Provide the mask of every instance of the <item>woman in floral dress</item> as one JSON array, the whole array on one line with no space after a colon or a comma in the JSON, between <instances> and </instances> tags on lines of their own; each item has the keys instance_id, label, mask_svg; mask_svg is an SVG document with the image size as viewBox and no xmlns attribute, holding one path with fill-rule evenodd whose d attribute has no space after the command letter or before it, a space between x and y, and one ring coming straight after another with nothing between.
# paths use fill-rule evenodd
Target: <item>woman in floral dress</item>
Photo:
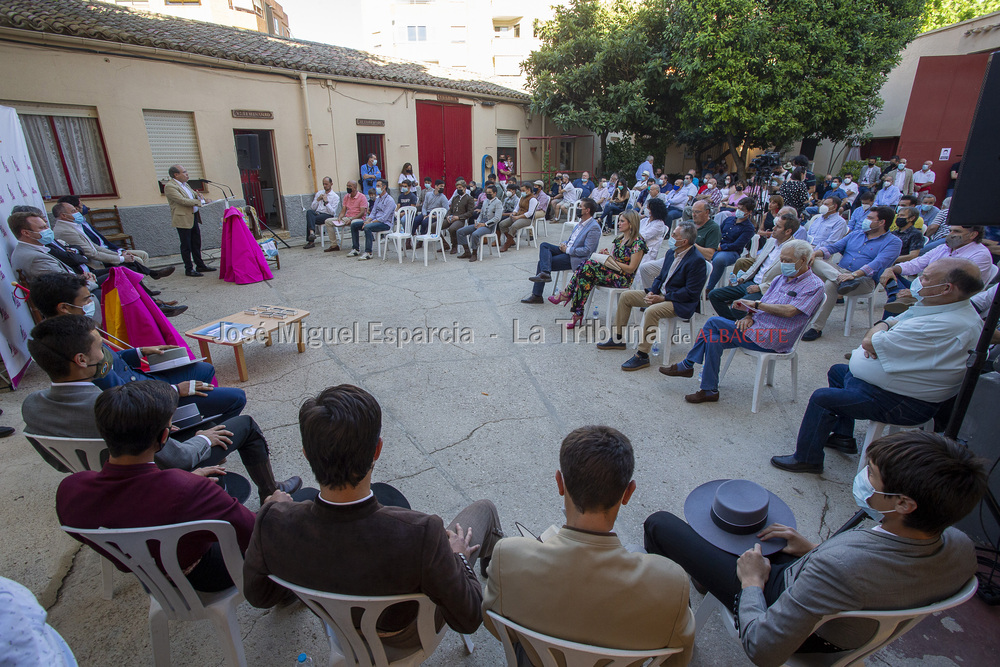
<instances>
[{"instance_id":1,"label":"woman in floral dress","mask_svg":"<svg viewBox=\"0 0 1000 667\"><path fill-rule=\"evenodd\" d=\"M588 260L580 265L562 292L548 298L551 302L557 304L569 303L574 318L567 328L572 329L582 321L584 309L591 291L598 286L621 288L628 288L633 281L635 272L648 248L646 242L639 234L640 222L638 213L633 210L623 212L619 217L618 224L619 235L614 238L611 257L620 268L620 271L593 260ZM600 254L608 254L606 250Z\"/></svg>"}]
</instances>

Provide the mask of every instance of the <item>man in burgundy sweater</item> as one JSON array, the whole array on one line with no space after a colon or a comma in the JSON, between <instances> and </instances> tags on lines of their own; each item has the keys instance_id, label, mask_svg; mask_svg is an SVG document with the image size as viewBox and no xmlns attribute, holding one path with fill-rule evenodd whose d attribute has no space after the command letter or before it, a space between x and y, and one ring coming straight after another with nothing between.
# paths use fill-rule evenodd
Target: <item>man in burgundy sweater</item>
<instances>
[{"instance_id":1,"label":"man in burgundy sweater","mask_svg":"<svg viewBox=\"0 0 1000 667\"><path fill-rule=\"evenodd\" d=\"M246 550L253 527L255 515L206 476L224 474L221 466L210 466L190 472L177 469L159 469L154 462L154 456L169 438L171 418L177 406L177 393L166 383L154 381L137 381L106 389L96 400L94 411L98 428L109 449L110 458L100 471L82 471L66 477L59 486L56 499L57 514L62 525L84 529L149 527L201 520L224 520L234 527L241 552ZM225 566L219 546L211 534L201 533L188 536L178 544L178 560L195 590L209 592L225 590L233 585ZM291 495L276 490L266 501L291 502ZM98 548L123 571L128 570Z\"/></svg>"},{"instance_id":2,"label":"man in burgundy sweater","mask_svg":"<svg viewBox=\"0 0 1000 667\"><path fill-rule=\"evenodd\" d=\"M382 451L380 406L373 396L356 386L339 384L306 401L300 409L299 418L304 452L322 489L314 502L266 504L260 511L244 564L244 594L253 607L272 607L288 595L288 591L269 579L271 574L297 585L346 595L377 596L424 593L438 606L438 628L444 622L459 633L472 634L482 622L482 588L472 568L477 557L489 560L495 543L502 535L495 506L488 500L479 500L463 510L446 530L440 517L397 506L387 506L387 498L370 483L374 466ZM402 603L385 611L377 624L386 644L402 648L418 644L415 603Z\"/></svg>"}]
</instances>

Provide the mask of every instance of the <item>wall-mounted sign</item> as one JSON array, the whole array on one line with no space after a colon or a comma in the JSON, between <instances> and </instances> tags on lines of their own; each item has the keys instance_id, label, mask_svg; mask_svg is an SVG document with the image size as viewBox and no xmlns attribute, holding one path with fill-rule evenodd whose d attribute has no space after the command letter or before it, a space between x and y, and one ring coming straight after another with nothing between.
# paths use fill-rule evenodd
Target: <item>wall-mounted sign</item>
<instances>
[{"instance_id":1,"label":"wall-mounted sign","mask_svg":"<svg viewBox=\"0 0 1000 667\"><path fill-rule=\"evenodd\" d=\"M946 160L950 159L951 152L951 148L942 148L940 151L939 160Z\"/></svg>"},{"instance_id":2,"label":"wall-mounted sign","mask_svg":"<svg viewBox=\"0 0 1000 667\"><path fill-rule=\"evenodd\" d=\"M437 94L436 97L437 101L443 102L458 103L460 101L458 97L453 95Z\"/></svg>"},{"instance_id":3,"label":"wall-mounted sign","mask_svg":"<svg viewBox=\"0 0 1000 667\"><path fill-rule=\"evenodd\" d=\"M255 110L233 109L231 113L233 118L254 119L273 120L274 116L273 111Z\"/></svg>"},{"instance_id":4,"label":"wall-mounted sign","mask_svg":"<svg viewBox=\"0 0 1000 667\"><path fill-rule=\"evenodd\" d=\"M356 125L360 126L383 127L385 126L385 121L377 119L372 119L356 118Z\"/></svg>"}]
</instances>

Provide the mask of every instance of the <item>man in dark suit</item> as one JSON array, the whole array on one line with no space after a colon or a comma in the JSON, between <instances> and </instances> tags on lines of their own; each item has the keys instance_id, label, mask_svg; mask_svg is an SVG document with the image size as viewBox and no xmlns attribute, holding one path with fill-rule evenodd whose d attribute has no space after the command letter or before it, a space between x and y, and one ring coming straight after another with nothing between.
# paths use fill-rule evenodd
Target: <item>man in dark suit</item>
<instances>
[{"instance_id":1,"label":"man in dark suit","mask_svg":"<svg viewBox=\"0 0 1000 667\"><path fill-rule=\"evenodd\" d=\"M557 246L543 242L539 247L539 257L536 269L536 275L528 279L534 283L531 295L521 300L521 303L532 304L543 303L542 295L545 283L551 282L551 271L560 271L575 270L596 252L601 236L601 226L596 216L597 206L593 199L585 198L581 200L581 218L566 242Z\"/></svg>"},{"instance_id":2,"label":"man in dark suit","mask_svg":"<svg viewBox=\"0 0 1000 667\"><path fill-rule=\"evenodd\" d=\"M473 633L481 623L482 588L472 568L477 556L486 561L491 557L494 544L502 535L496 509L490 501L479 500L461 512L447 530L440 517L403 508L384 506L373 492L371 480L374 466L382 451L381 409L374 397L356 386L344 385L328 388L302 405L299 416L304 452L322 490L313 502L287 504L273 503L261 508L244 563L244 593L248 602L257 607L270 608L287 596L289 592L269 579L272 574L294 584L318 590L358 596L381 596L424 593L438 606L439 618L461 634ZM417 639L415 605L397 605L382 613L377 629L388 634L385 642L395 646L412 646Z\"/></svg>"},{"instance_id":3,"label":"man in dark suit","mask_svg":"<svg viewBox=\"0 0 1000 667\"><path fill-rule=\"evenodd\" d=\"M627 348L621 331L628 321L633 307L645 308L642 325L642 337L635 355L620 366L625 371L638 370L650 366L649 353L653 341L658 334L659 321L664 318L690 319L696 311L707 274L706 261L700 252L694 251L698 230L693 222L682 222L675 227L668 241L668 248L661 271L648 290L630 290L620 294L612 335L609 340L597 345L600 350L622 350Z\"/></svg>"},{"instance_id":4,"label":"man in dark suit","mask_svg":"<svg viewBox=\"0 0 1000 667\"><path fill-rule=\"evenodd\" d=\"M223 520L233 525L241 551L247 548L255 515L205 476L222 472L219 468L203 468L193 473L180 470L161 470L153 464L155 455L169 437L171 417L176 407L176 396L167 386L153 382L139 382L120 386L103 393L97 399L94 409L98 428L109 449L110 457L100 471L84 471L68 476L60 483L56 498L57 515L62 525L83 529L148 527L203 520ZM190 584L198 591L211 592L225 590L233 585L218 544L211 535L203 532L190 535L178 544L177 558ZM277 490L266 499L284 503L292 501L291 496ZM112 559L123 572L128 569Z\"/></svg>"},{"instance_id":5,"label":"man in dark suit","mask_svg":"<svg viewBox=\"0 0 1000 667\"><path fill-rule=\"evenodd\" d=\"M49 377L53 385L26 397L22 405L22 416L29 434L57 437L86 438L103 438L95 417L95 405L102 392L92 382L109 368L110 362L92 320L80 315L65 315L46 319L34 328L28 346L33 358ZM237 416L215 425L209 422L177 433L181 441L168 437L155 452L155 462L162 468L176 468L184 470L217 466L230 454L237 452L259 492L261 503L277 489L294 494L301 485L301 478L294 476L280 483L275 481L270 461L267 443L260 428L250 416ZM60 472L69 472L45 450L38 450L42 457ZM171 393L175 407L177 402L176 392L165 383L156 381Z\"/></svg>"},{"instance_id":6,"label":"man in dark suit","mask_svg":"<svg viewBox=\"0 0 1000 667\"><path fill-rule=\"evenodd\" d=\"M104 389L137 380L156 380L173 384L180 398L180 405L196 403L201 414L208 418L218 416L219 423L223 423L241 414L246 402L245 392L240 388L216 387L211 384L215 376L214 368L210 363L196 362L176 368L155 373L144 372L141 368L142 357L150 358L167 350L173 346L150 346L117 351L105 346L112 361L111 369L107 375L94 381L99 388ZM30 283L31 299L44 318L66 315L84 314L93 319L96 312L96 301L82 277L64 273L43 274Z\"/></svg>"}]
</instances>

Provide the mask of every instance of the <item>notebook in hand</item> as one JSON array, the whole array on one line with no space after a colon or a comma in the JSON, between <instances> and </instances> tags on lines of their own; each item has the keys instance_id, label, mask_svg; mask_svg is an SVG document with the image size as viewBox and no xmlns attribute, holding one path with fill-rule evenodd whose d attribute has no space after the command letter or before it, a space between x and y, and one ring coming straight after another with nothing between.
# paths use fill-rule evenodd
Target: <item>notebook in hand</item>
<instances>
[{"instance_id":1,"label":"notebook in hand","mask_svg":"<svg viewBox=\"0 0 1000 667\"><path fill-rule=\"evenodd\" d=\"M177 347L165 351L161 354L147 355L147 361L151 372L163 371L188 365L194 363L204 358L190 359L189 353L187 349L183 347Z\"/></svg>"}]
</instances>

